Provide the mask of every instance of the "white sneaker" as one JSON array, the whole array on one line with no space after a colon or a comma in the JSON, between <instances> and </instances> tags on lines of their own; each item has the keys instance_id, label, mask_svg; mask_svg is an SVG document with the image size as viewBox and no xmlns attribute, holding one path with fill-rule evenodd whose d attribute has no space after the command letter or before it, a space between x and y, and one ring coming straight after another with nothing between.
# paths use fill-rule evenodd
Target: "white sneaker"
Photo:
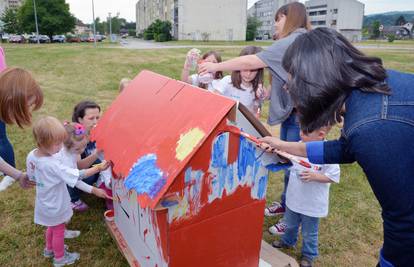
<instances>
[{"instance_id":1,"label":"white sneaker","mask_svg":"<svg viewBox=\"0 0 414 267\"><path fill-rule=\"evenodd\" d=\"M80 235L80 231L76 230L66 230L65 228L64 237L66 239L70 239L78 237Z\"/></svg>"},{"instance_id":2,"label":"white sneaker","mask_svg":"<svg viewBox=\"0 0 414 267\"><path fill-rule=\"evenodd\" d=\"M43 256L47 258L51 258L55 255L54 254L53 250L49 250L45 248L44 247ZM68 247L65 243L64 248L66 254Z\"/></svg>"},{"instance_id":3,"label":"white sneaker","mask_svg":"<svg viewBox=\"0 0 414 267\"><path fill-rule=\"evenodd\" d=\"M287 226L284 222L280 220L280 221L272 226L268 229L271 234L276 235L280 235L284 234L285 230L287 227Z\"/></svg>"},{"instance_id":4,"label":"white sneaker","mask_svg":"<svg viewBox=\"0 0 414 267\"><path fill-rule=\"evenodd\" d=\"M5 190L11 185L15 182L15 179L11 178L13 177L8 176L4 176L3 180L0 183L0 192Z\"/></svg>"},{"instance_id":5,"label":"white sneaker","mask_svg":"<svg viewBox=\"0 0 414 267\"><path fill-rule=\"evenodd\" d=\"M64 257L58 260L55 259L57 258L54 258L53 263L54 267L59 267L73 264L74 263L80 258L80 254L75 252L72 253L68 252L65 251Z\"/></svg>"}]
</instances>

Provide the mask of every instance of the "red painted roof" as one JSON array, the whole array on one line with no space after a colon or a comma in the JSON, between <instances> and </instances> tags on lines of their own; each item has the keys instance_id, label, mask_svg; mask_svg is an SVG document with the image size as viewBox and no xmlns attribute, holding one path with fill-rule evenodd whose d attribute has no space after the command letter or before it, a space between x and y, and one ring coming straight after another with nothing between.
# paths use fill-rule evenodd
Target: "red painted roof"
<instances>
[{"instance_id":1,"label":"red painted roof","mask_svg":"<svg viewBox=\"0 0 414 267\"><path fill-rule=\"evenodd\" d=\"M193 155L218 124L228 113L236 103L232 100L149 71L142 71L115 100L103 115L98 124L92 131L92 139L97 141L97 147L103 149L107 160L111 160L114 164L114 172L123 176L127 177L132 167L141 157L151 154L156 154L156 163L166 179L158 193L152 198L145 194L139 196L138 200L141 206L154 208L176 177L182 170ZM199 141L194 149L182 160L177 159L176 149L181 136L198 127L197 132L205 132L204 137Z\"/></svg>"}]
</instances>

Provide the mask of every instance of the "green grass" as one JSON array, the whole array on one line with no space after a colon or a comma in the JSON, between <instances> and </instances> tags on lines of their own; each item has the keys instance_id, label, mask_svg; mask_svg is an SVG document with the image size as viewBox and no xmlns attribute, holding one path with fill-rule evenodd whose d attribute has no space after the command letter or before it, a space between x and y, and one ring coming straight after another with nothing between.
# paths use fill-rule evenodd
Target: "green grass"
<instances>
[{"instance_id":1,"label":"green grass","mask_svg":"<svg viewBox=\"0 0 414 267\"><path fill-rule=\"evenodd\" d=\"M171 41L160 44L171 45L184 45L205 46L251 46L249 45L258 46L268 46L272 44L272 40L264 41L205 41L199 41L184 40L180 41Z\"/></svg>"},{"instance_id":2,"label":"green grass","mask_svg":"<svg viewBox=\"0 0 414 267\"><path fill-rule=\"evenodd\" d=\"M45 103L41 110L35 113L34 118L44 114L51 114L62 120L69 120L73 106L82 99L91 99L97 101L105 109L117 95L118 82L124 77L132 78L144 68L178 79L187 49L137 50L115 49L103 45L94 50L92 44L11 45L5 44L8 65L23 67L31 71L39 82L45 93ZM331 186L330 215L321 220L320 233L320 256L315 266L375 266L382 241L382 227L379 206L360 168L355 164L342 166L341 184ZM33 223L34 198L34 188L24 192L16 184L0 194L0 266L46 266L50 262L42 257L41 253L44 245L43 228ZM102 201L88 196L84 198L91 208L87 213L74 216L69 225L69 229L78 229L83 232L79 238L67 241L70 249L81 252L81 259L78 266L128 266L105 228L102 215L104 206ZM414 53L407 51L367 50L367 53L382 57L387 67L414 73ZM13 126L8 128L9 137L14 145L18 168L24 168L26 155L34 146L30 129L21 130ZM272 174L269 181L267 198L268 202L278 199L283 186L282 174ZM225 60L237 55L241 48L218 48ZM267 233L267 228L279 218L266 218L263 228L264 238L269 242L275 239ZM295 257L300 257L300 250L288 250L287 253ZM334 130L331 139L338 135L338 129Z\"/></svg>"}]
</instances>

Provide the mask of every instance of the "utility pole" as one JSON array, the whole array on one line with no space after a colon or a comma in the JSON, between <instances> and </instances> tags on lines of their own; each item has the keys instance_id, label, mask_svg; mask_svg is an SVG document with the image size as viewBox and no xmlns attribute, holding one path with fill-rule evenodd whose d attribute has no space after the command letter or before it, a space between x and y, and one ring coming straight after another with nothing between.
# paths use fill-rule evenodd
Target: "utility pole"
<instances>
[{"instance_id":1,"label":"utility pole","mask_svg":"<svg viewBox=\"0 0 414 267\"><path fill-rule=\"evenodd\" d=\"M94 42L94 47L96 47L96 28L95 23L94 8L94 1L92 0L92 5L93 21L93 26Z\"/></svg>"},{"instance_id":2,"label":"utility pole","mask_svg":"<svg viewBox=\"0 0 414 267\"><path fill-rule=\"evenodd\" d=\"M36 31L36 35L37 43L40 44L39 35L38 25L37 16L36 4L35 0L33 0L34 10L35 21Z\"/></svg>"}]
</instances>

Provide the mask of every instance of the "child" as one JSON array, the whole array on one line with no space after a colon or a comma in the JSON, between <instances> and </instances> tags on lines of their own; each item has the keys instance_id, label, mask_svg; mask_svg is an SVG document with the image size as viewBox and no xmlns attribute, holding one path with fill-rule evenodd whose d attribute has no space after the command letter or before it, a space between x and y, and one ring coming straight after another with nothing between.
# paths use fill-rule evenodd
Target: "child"
<instances>
[{"instance_id":1,"label":"child","mask_svg":"<svg viewBox=\"0 0 414 267\"><path fill-rule=\"evenodd\" d=\"M299 226L302 225L302 236L303 240L302 255L300 266L304 267L312 266L313 261L318 255L318 234L319 218L328 216L329 196L329 187L332 182L338 183L340 178L340 169L338 164L331 164L319 165L311 164L311 168L305 167L293 161L293 166L291 169L287 190L286 203L286 210L284 214L283 220L286 225L286 227L280 241L275 241L271 244L277 248L287 248L295 246L298 236ZM303 142L320 141L324 140L330 128L327 126L313 132L306 134L301 131L300 135ZM297 157L298 160L302 160L309 163L306 158Z\"/></svg>"},{"instance_id":2,"label":"child","mask_svg":"<svg viewBox=\"0 0 414 267\"><path fill-rule=\"evenodd\" d=\"M207 90L211 92L214 92L220 80L223 76L223 73L221 71L208 75L201 76L198 74L189 75L190 69L193 68L195 59L197 62L198 58L197 54L193 49L188 52L184 66L182 72L181 79L182 81ZM214 51L209 51L202 56L202 62L209 62L218 63L222 61L221 57L218 52Z\"/></svg>"},{"instance_id":3,"label":"child","mask_svg":"<svg viewBox=\"0 0 414 267\"><path fill-rule=\"evenodd\" d=\"M231 76L226 76L222 79L217 88L217 91L221 94L228 97L240 102L248 108L252 113L256 115L260 106L260 102L264 99L266 94L265 91L266 91L263 87L263 68L259 69L251 70L233 71ZM253 55L263 50L259 47L253 46L247 46L241 51L240 56L249 55Z\"/></svg>"},{"instance_id":4,"label":"child","mask_svg":"<svg viewBox=\"0 0 414 267\"><path fill-rule=\"evenodd\" d=\"M72 122L76 122L82 124L85 128L88 135L90 131L95 125L98 121L100 117L100 113L101 109L99 105L92 101L85 100L87 101L82 101L75 106L72 116ZM88 205L81 200L80 197L81 191L76 188L72 188L68 186L68 190L71 198L72 207L74 211L80 212L84 212L88 209ZM88 142L84 151L81 155L81 159L89 157L94 160L93 164L98 164L101 162L98 158L98 152L96 151L96 147L95 142ZM90 185L94 184L98 180L99 174L94 175L90 176L83 179L84 182Z\"/></svg>"},{"instance_id":5,"label":"child","mask_svg":"<svg viewBox=\"0 0 414 267\"><path fill-rule=\"evenodd\" d=\"M33 127L33 134L37 144L37 148L31 151L27 157L27 174L30 179L36 181L36 196L34 218L34 223L48 227L45 234L46 244L44 251L44 257L50 257L55 256L53 262L54 266L62 266L73 264L79 257L79 253L70 253L64 250L64 239L65 223L69 221L73 214L70 204L70 200L66 185L73 187L75 186L84 191L103 198L109 198L103 190L88 185L80 179L94 174L107 168L109 164L107 163L84 170L80 170L66 166L54 155L60 151L64 142L67 138L67 134L65 129L61 123L54 117L46 116L38 120Z\"/></svg>"},{"instance_id":6,"label":"child","mask_svg":"<svg viewBox=\"0 0 414 267\"><path fill-rule=\"evenodd\" d=\"M129 78L122 78L119 85L119 93L123 93L121 92L128 86L131 81Z\"/></svg>"}]
</instances>

